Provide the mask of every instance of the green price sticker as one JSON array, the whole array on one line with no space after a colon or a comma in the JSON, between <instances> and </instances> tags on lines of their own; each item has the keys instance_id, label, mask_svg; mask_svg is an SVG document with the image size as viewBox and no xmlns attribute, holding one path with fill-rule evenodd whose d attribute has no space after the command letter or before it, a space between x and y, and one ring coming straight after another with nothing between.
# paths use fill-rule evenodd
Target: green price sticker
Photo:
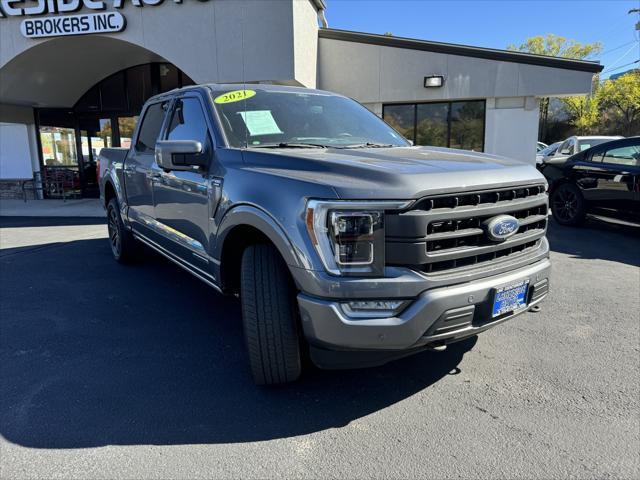
<instances>
[{"instance_id":1,"label":"green price sticker","mask_svg":"<svg viewBox=\"0 0 640 480\"><path fill-rule=\"evenodd\" d=\"M250 98L256 95L256 91L252 90L237 90L222 94L215 98L214 102L218 104L232 103Z\"/></svg>"}]
</instances>

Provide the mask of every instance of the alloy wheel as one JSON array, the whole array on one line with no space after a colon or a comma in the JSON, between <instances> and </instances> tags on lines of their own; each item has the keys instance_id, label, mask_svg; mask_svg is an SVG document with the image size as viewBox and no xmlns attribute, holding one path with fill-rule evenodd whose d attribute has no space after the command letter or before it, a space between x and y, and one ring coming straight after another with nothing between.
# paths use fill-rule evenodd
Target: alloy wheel
<instances>
[{"instance_id":1,"label":"alloy wheel","mask_svg":"<svg viewBox=\"0 0 640 480\"><path fill-rule=\"evenodd\" d=\"M115 256L119 256L120 252L120 239L119 224L118 220L117 213L112 207L109 211L108 224L108 231L111 247L113 252Z\"/></svg>"},{"instance_id":2,"label":"alloy wheel","mask_svg":"<svg viewBox=\"0 0 640 480\"><path fill-rule=\"evenodd\" d=\"M576 193L567 188L560 188L556 194L553 202L554 210L554 214L558 216L561 220L570 221L576 217L579 209L579 200Z\"/></svg>"}]
</instances>

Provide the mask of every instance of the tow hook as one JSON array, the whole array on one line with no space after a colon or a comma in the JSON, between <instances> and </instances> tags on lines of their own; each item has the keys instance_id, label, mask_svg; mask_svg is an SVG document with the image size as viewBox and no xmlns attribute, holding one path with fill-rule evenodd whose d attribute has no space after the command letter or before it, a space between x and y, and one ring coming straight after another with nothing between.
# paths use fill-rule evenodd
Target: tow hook
<instances>
[{"instance_id":1,"label":"tow hook","mask_svg":"<svg viewBox=\"0 0 640 480\"><path fill-rule=\"evenodd\" d=\"M539 305L533 305L529 310L529 312L536 313L541 311L541 306Z\"/></svg>"}]
</instances>

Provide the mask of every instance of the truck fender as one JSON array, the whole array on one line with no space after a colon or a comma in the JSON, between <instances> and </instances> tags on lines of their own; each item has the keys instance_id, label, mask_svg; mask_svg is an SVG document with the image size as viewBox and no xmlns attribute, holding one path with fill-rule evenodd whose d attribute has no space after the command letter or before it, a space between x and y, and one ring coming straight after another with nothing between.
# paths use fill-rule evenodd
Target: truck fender
<instances>
[{"instance_id":1,"label":"truck fender","mask_svg":"<svg viewBox=\"0 0 640 480\"><path fill-rule=\"evenodd\" d=\"M102 176L100 180L102 187L100 190L101 194L101 202L104 208L107 209L107 193L110 186L113 190L119 205L123 221L127 224L126 207L126 202L123 189L120 180L113 169L104 170L104 176Z\"/></svg>"},{"instance_id":2,"label":"truck fender","mask_svg":"<svg viewBox=\"0 0 640 480\"><path fill-rule=\"evenodd\" d=\"M301 261L299 253L294 247L286 232L274 218L264 211L253 205L244 204L234 207L226 212L218 228L214 250L212 253L215 259L221 260L225 241L235 227L246 226L254 228L264 235L270 240L280 253L286 264L292 267L305 268L304 262Z\"/></svg>"}]
</instances>

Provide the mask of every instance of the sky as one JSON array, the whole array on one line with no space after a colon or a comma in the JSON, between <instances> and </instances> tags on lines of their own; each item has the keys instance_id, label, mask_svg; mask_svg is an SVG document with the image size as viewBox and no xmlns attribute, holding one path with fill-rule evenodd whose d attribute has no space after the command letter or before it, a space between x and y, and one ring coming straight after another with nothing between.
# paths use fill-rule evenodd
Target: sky
<instances>
[{"instance_id":1,"label":"sky","mask_svg":"<svg viewBox=\"0 0 640 480\"><path fill-rule=\"evenodd\" d=\"M326 15L330 27L334 28L382 34L390 32L395 36L502 49L512 44L522 44L528 37L551 33L584 43L601 42L603 49L602 54L590 59L599 60L604 66L603 77L640 66L640 64L623 66L640 58L640 32L635 30L635 24L640 21L640 15L626 13L631 9L640 7L640 0L326 0L327 6Z\"/></svg>"}]
</instances>

